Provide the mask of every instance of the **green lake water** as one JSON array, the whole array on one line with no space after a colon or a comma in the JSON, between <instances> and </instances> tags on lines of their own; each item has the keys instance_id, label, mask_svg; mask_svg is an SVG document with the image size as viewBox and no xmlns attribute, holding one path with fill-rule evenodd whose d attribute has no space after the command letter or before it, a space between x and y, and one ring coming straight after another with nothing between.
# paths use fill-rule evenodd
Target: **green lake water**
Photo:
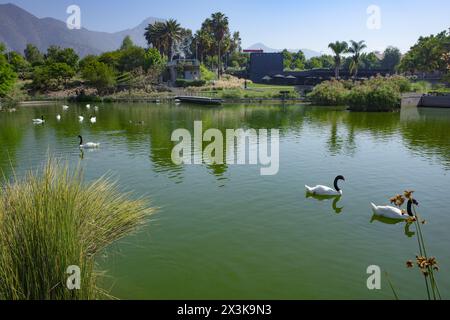
<instances>
[{"instance_id":1,"label":"green lake water","mask_svg":"<svg viewBox=\"0 0 450 320\"><path fill-rule=\"evenodd\" d=\"M403 223L389 224L372 219L370 203L388 204L388 198L409 188L416 190L422 216L429 222L423 228L430 254L437 257L441 268L438 275L442 296L450 299L450 212L449 207L450 175L450 110L407 108L398 113L350 113L341 108L269 105L228 105L217 108L170 104L101 104L97 112L73 104L67 112L59 105L20 108L16 113L0 113L0 169L9 177L13 167L17 175L42 164L49 152L74 164L81 161L88 182L109 172L123 191L133 191L136 196L148 196L159 209L145 228L113 245L98 259L99 267L108 271L103 286L122 299L394 299L384 272L388 273L400 299L427 298L423 279L417 269L406 269L405 262L417 255L417 238ZM191 131L195 120L202 120L205 128L231 129L244 128L280 129L280 170L276 176L261 176L258 165L174 165L171 160L171 133L178 128L186 128ZM347 178L341 185L344 194L338 203L306 197L303 185L332 184L334 177L340 174ZM369 291L366 286L368 265L379 265L383 272L381 290ZM77 134L82 134L86 141L101 142L100 149L80 155ZM87 116L96 113L97 123L78 123L77 115ZM48 119L44 125L33 125L31 120L42 115ZM60 122L55 119L58 112L63 116ZM129 121L145 121L142 126Z\"/></svg>"}]
</instances>

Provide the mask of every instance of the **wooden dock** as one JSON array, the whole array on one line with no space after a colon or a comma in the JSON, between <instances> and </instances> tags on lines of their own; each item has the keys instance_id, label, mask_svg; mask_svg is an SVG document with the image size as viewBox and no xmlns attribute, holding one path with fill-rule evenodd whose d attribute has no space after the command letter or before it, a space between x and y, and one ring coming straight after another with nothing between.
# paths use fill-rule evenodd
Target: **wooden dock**
<instances>
[{"instance_id":1,"label":"wooden dock","mask_svg":"<svg viewBox=\"0 0 450 320\"><path fill-rule=\"evenodd\" d=\"M205 97L195 96L178 96L174 98L176 102L177 101L184 103L188 103L206 105L221 105L224 101L221 99Z\"/></svg>"}]
</instances>

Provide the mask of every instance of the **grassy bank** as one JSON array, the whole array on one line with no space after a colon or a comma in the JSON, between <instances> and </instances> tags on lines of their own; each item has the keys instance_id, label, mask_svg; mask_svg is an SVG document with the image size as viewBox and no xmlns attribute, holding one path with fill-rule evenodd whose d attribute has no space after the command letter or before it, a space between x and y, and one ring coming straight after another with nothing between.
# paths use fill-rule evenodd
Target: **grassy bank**
<instances>
[{"instance_id":1,"label":"grassy bank","mask_svg":"<svg viewBox=\"0 0 450 320\"><path fill-rule=\"evenodd\" d=\"M102 178L88 185L84 184L81 169L70 171L67 165L63 165L54 160L49 160L41 170L28 172L24 178L2 183L2 193L0 197L0 286L0 299L11 300L29 299L34 300L96 299L108 297L106 292L97 287L98 270L96 270L95 259L102 250L115 241L129 234L143 224L152 211L144 200L130 200L129 195L119 193L114 183ZM66 284L69 275L65 272L69 266L77 266L81 269L80 290L69 290Z\"/></svg>"}]
</instances>

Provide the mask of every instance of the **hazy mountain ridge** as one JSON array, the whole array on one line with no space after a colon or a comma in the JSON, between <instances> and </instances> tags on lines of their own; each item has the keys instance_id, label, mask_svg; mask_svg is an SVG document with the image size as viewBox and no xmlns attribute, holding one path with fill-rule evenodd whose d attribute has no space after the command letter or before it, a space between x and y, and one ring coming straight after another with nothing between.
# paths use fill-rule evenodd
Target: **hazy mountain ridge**
<instances>
[{"instance_id":1,"label":"hazy mountain ridge","mask_svg":"<svg viewBox=\"0 0 450 320\"><path fill-rule=\"evenodd\" d=\"M280 52L284 50L284 48L282 49L277 49L271 48L262 43L256 43L249 47L248 50L252 50L261 49L268 53ZM288 51L293 52L297 52L300 50L304 52L306 58L309 59L312 57L322 56L322 53L313 50L307 49L288 49Z\"/></svg>"},{"instance_id":2,"label":"hazy mountain ridge","mask_svg":"<svg viewBox=\"0 0 450 320\"><path fill-rule=\"evenodd\" d=\"M92 31L84 28L77 30L69 30L65 22L52 18L38 18L17 6L12 4L0 4L0 42L4 42L9 49L22 53L29 42L35 45L44 53L49 46L54 45L73 48L81 57L90 54L98 54L107 51L115 50L119 48L123 39L126 35L130 35L134 42L138 45L145 46L146 42L144 36L145 29L149 23L153 23L156 21L164 21L161 19L150 17L134 28L129 29L122 31L113 33Z\"/></svg>"}]
</instances>

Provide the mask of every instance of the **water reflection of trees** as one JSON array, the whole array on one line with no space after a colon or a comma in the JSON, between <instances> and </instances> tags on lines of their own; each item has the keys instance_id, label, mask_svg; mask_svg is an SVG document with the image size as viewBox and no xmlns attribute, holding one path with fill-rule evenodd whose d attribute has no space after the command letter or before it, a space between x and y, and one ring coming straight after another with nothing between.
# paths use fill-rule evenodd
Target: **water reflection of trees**
<instances>
[{"instance_id":1,"label":"water reflection of trees","mask_svg":"<svg viewBox=\"0 0 450 320\"><path fill-rule=\"evenodd\" d=\"M450 109L435 109L421 108L417 110L417 117L408 117L408 119L401 122L401 130L403 139L407 148L420 155L426 158L430 158L430 156L435 156L448 169L450 169Z\"/></svg>"},{"instance_id":2,"label":"water reflection of trees","mask_svg":"<svg viewBox=\"0 0 450 320\"><path fill-rule=\"evenodd\" d=\"M175 142L171 141L172 132L179 128L185 128L193 134L194 122L201 120L203 124L203 132L210 128L219 129L226 138L226 129L279 129L281 138L288 136L306 136L305 126L318 134L325 135L327 151L332 155L352 155L356 150L356 138L362 135L367 135L374 140L387 141L394 139L402 139L405 146L422 157L438 159L446 168L450 168L450 129L450 110L438 109L403 109L401 113L360 113L348 112L341 108L319 107L292 105L229 105L217 108L213 107L137 104L118 105L120 104L102 105L98 111L88 110L83 106L73 106L65 113L58 105L20 110L14 114L0 113L0 141L2 148L0 155L0 165L3 170L8 170L17 163L17 152L26 140L27 149L37 145L46 150L49 144L49 136L54 132L54 141L58 143L73 136L74 145L78 142L76 138L79 133L85 134L89 139L100 139L99 135L106 134L125 140L125 144L130 153L143 152L143 146L149 147L149 157L155 171L159 173L167 173L170 178L182 179L185 167L176 165L172 162L171 153ZM219 164L203 166L222 183L230 166ZM48 119L44 126L36 127L31 124L31 119L42 114ZM89 124L89 117L92 113L98 117L98 122L94 125ZM85 122L81 125L77 119L78 115L85 115ZM59 112L63 119L58 123L55 117ZM224 154L226 159L226 148Z\"/></svg>"},{"instance_id":3,"label":"water reflection of trees","mask_svg":"<svg viewBox=\"0 0 450 320\"><path fill-rule=\"evenodd\" d=\"M23 139L24 131L23 127L19 124L24 120L22 118L18 113L14 114L0 113L0 146L1 150L0 155L0 177L4 175L9 176L10 172L17 162L17 151ZM16 119L19 119L18 124Z\"/></svg>"}]
</instances>

